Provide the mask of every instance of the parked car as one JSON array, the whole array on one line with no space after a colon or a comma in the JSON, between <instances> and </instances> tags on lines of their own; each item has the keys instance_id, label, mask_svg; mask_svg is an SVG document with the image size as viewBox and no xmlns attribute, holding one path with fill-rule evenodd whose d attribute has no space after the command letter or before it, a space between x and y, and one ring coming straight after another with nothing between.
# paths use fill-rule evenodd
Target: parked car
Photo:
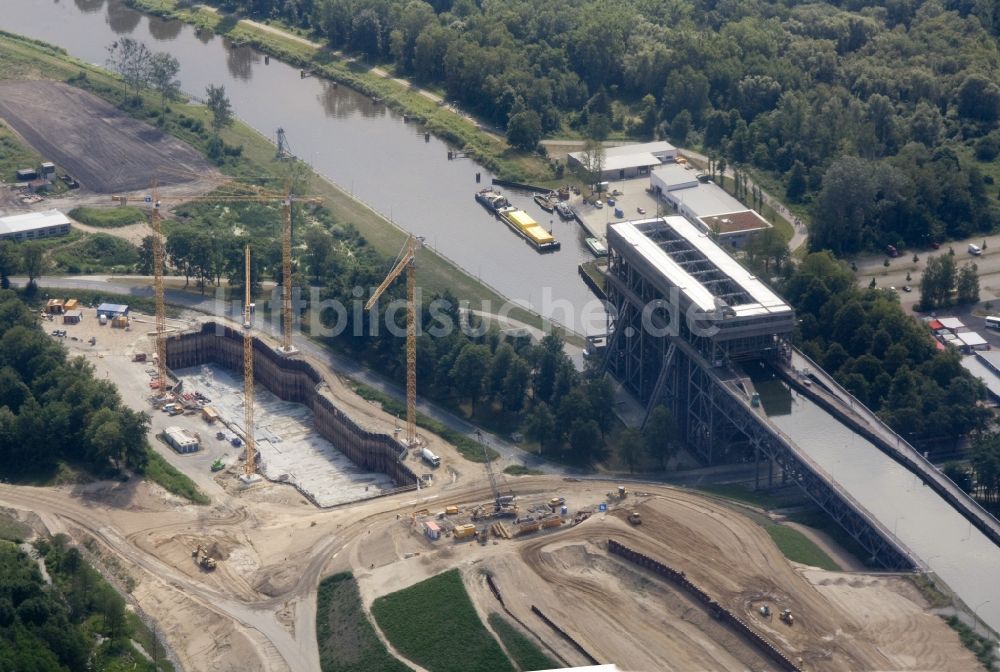
<instances>
[{"instance_id":1,"label":"parked car","mask_svg":"<svg viewBox=\"0 0 1000 672\"><path fill-rule=\"evenodd\" d=\"M896 247L892 245L886 245L885 250L887 255L893 258L898 257L898 251Z\"/></svg>"},{"instance_id":2,"label":"parked car","mask_svg":"<svg viewBox=\"0 0 1000 672\"><path fill-rule=\"evenodd\" d=\"M907 293L910 293L912 290L911 286L907 285L904 285L902 288L903 291Z\"/></svg>"}]
</instances>

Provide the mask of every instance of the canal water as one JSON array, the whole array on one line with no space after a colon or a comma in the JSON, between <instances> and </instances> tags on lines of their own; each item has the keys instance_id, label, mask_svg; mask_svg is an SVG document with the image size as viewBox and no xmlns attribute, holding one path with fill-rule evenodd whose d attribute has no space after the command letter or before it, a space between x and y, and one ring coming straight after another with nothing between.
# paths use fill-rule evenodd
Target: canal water
<instances>
[{"instance_id":1,"label":"canal water","mask_svg":"<svg viewBox=\"0 0 1000 672\"><path fill-rule=\"evenodd\" d=\"M1000 630L1000 549L915 475L811 401L777 381L767 385L755 380L756 389L766 388L767 394L761 393L764 408L773 423L857 501L862 502L866 509L960 596L970 609L976 609L979 616L995 630Z\"/></svg>"},{"instance_id":2,"label":"canal water","mask_svg":"<svg viewBox=\"0 0 1000 672\"><path fill-rule=\"evenodd\" d=\"M508 194L515 205L524 209L561 242L562 250L541 255L474 201L475 190L489 185L493 174L468 159L447 160L448 145L433 136L426 142L423 129L351 89L313 78L300 78L298 70L272 58L267 65L262 54L246 47L235 48L224 38L199 34L190 26L143 15L124 6L120 0L0 0L0 29L40 39L65 48L72 55L91 63L105 65L108 45L124 35L142 41L153 51L168 51L179 60L182 91L201 99L208 85L224 85L237 116L273 141L277 127L284 128L292 151L320 173L403 228L424 237L428 245L501 294L581 334L603 332L605 311L577 274L578 263L593 258L583 245L579 226L543 212L527 194ZM476 172L481 173L482 184L475 183Z\"/></svg>"}]
</instances>

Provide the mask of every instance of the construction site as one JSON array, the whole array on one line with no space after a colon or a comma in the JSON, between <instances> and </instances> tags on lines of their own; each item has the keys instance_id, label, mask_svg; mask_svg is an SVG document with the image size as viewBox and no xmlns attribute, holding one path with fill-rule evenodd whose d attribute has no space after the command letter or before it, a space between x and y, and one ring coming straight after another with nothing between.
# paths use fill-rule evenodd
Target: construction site
<instances>
[{"instance_id":1,"label":"construction site","mask_svg":"<svg viewBox=\"0 0 1000 672\"><path fill-rule=\"evenodd\" d=\"M482 621L491 613L505 613L527 639L565 666L613 662L625 670L772 670L850 672L861 670L971 670L978 663L912 580L916 563L847 494L807 477L811 466L762 418L748 381L721 366L726 357L745 358L762 351L777 362L791 361L792 351L776 335L792 328L794 313L761 286L734 287L731 274L698 237L659 219L611 236L612 299L620 303L621 326L641 317L634 296L648 294L665 267L679 277L681 264L701 264L720 294L691 296L729 320L712 340L690 336L690 342L618 337L608 348L621 354L610 369L645 403L664 398L684 410L686 439L712 462L715 437L738 428L771 476L788 474L823 494L839 520L858 521L858 539L885 570L869 571L827 536L813 535L814 542L840 561L841 572L790 562L764 527L780 524L761 509L662 484L621 484L546 463L544 475L506 476L503 469L520 463L509 456L484 463L471 461L439 436L416 428L414 280L419 240L411 235L367 308L400 277L407 285L406 418L397 417L359 395L312 343L292 337L291 286L283 286L282 331L275 338L258 328L249 290L252 249L245 248L242 315L206 317L189 311L168 319L165 307L165 258L158 193L152 190L149 227L153 240L154 315L108 307L72 305L73 318L49 332L117 387L127 406L151 414L150 442L161 457L193 480L212 503L199 507L146 480L98 481L41 488L0 484L0 507L42 533L65 533L123 586L133 608L154 623L178 669L321 672L316 623L318 583L333 572L352 571L366 611L375 600L456 567ZM291 278L291 193L253 191L230 198L283 202L282 277ZM733 296L740 313L734 321L715 299ZM663 248L681 261L666 264Z\"/></svg>"},{"instance_id":2,"label":"construction site","mask_svg":"<svg viewBox=\"0 0 1000 672\"><path fill-rule=\"evenodd\" d=\"M357 396L341 379L302 352L290 358L265 336L255 335L255 438L263 479L248 485L238 479L246 464L239 373L243 351L239 327L192 316L167 322L168 377L174 385L180 413L153 411L152 435L173 424L199 436L200 450L184 455L157 441L158 450L213 498L210 509L188 505L153 484L137 483L39 489L0 486L0 502L40 528L66 532L79 541L96 538L104 552L119 559L136 582L135 603L158 624L183 669L319 670L314 622L316 586L320 577L349 568L354 572L365 603L457 566L480 615L502 610L551 656L569 665L611 660L626 670L714 669L743 670L975 669L976 662L903 573L828 572L788 562L753 516L761 515L708 497L664 486L632 486L560 476L504 477L498 465L472 464L439 438L420 434L443 463L436 470L421 465L418 450L403 454L399 420ZM136 359L155 350L155 319L132 312L128 329L101 325L94 310L84 307L81 322L64 326L68 348L93 363L98 375L113 380L133 407L147 411L157 392L157 367ZM670 568L659 573L610 549L620 547ZM326 497L355 503L326 509ZM337 485L314 488L311 483L328 479ZM222 460L226 468L213 473L212 463Z\"/></svg>"}]
</instances>

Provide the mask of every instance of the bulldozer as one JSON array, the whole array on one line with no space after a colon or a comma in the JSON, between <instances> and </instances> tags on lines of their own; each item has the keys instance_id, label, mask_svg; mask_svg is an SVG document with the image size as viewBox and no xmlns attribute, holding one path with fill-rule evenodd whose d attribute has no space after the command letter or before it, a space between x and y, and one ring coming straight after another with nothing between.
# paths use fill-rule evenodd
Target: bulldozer
<instances>
[{"instance_id":1,"label":"bulldozer","mask_svg":"<svg viewBox=\"0 0 1000 672\"><path fill-rule=\"evenodd\" d=\"M192 557L194 557L198 565L203 569L210 571L215 569L217 565L217 561L199 544L192 552Z\"/></svg>"},{"instance_id":2,"label":"bulldozer","mask_svg":"<svg viewBox=\"0 0 1000 672\"><path fill-rule=\"evenodd\" d=\"M785 609L779 614L779 619L784 622L790 626L794 624L794 618L792 613L790 609Z\"/></svg>"},{"instance_id":3,"label":"bulldozer","mask_svg":"<svg viewBox=\"0 0 1000 672\"><path fill-rule=\"evenodd\" d=\"M640 525L642 522L641 515L638 511L633 509L629 511L628 518L628 522L633 525Z\"/></svg>"}]
</instances>

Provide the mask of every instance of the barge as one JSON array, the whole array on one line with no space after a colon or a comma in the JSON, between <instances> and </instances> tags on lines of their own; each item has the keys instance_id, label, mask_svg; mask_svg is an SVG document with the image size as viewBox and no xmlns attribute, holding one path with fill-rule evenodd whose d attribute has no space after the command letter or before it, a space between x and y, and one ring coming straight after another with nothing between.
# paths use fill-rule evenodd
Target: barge
<instances>
[{"instance_id":1,"label":"barge","mask_svg":"<svg viewBox=\"0 0 1000 672\"><path fill-rule=\"evenodd\" d=\"M555 205L555 209L560 218L564 220L571 220L575 218L575 214L569 205L563 202L560 202Z\"/></svg>"},{"instance_id":2,"label":"barge","mask_svg":"<svg viewBox=\"0 0 1000 672\"><path fill-rule=\"evenodd\" d=\"M543 228L524 211L508 206L497 211L498 215L512 230L523 238L540 252L546 252L558 250L561 246L559 242L555 240L554 236Z\"/></svg>"}]
</instances>

